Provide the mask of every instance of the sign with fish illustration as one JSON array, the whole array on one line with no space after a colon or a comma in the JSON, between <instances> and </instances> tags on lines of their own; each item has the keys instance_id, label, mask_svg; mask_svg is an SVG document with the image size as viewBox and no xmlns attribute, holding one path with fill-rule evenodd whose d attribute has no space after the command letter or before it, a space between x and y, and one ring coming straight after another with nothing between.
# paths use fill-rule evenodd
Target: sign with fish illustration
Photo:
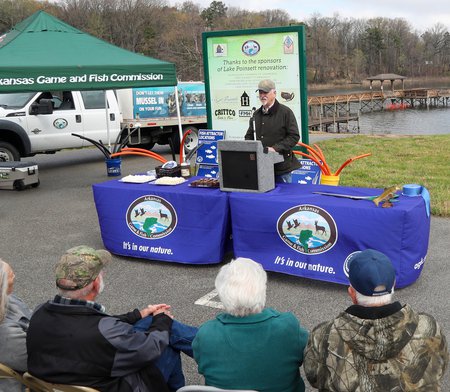
<instances>
[{"instance_id":1,"label":"sign with fish illustration","mask_svg":"<svg viewBox=\"0 0 450 392\"><path fill-rule=\"evenodd\" d=\"M300 205L289 209L282 214L278 220L277 225L277 231L282 240L290 247L298 252L306 254L318 254L323 253L329 250L336 244L338 235L335 221L329 213L323 209L319 207L311 205Z\"/></svg>"},{"instance_id":2,"label":"sign with fish illustration","mask_svg":"<svg viewBox=\"0 0 450 392\"><path fill-rule=\"evenodd\" d=\"M176 211L170 203L161 197L153 195L145 195L133 201L128 208L126 215L127 224L129 229L136 235L139 237L149 239L160 239L172 233L176 226L177 222L177 218Z\"/></svg>"},{"instance_id":3,"label":"sign with fish illustration","mask_svg":"<svg viewBox=\"0 0 450 392\"><path fill-rule=\"evenodd\" d=\"M304 185L311 184L320 184L321 172L320 167L313 161L309 159L298 159L301 165L299 169L294 170L292 173L292 183L296 183Z\"/></svg>"},{"instance_id":4,"label":"sign with fish illustration","mask_svg":"<svg viewBox=\"0 0 450 392\"><path fill-rule=\"evenodd\" d=\"M198 143L200 147L198 148L197 153L196 163L204 165L218 165L217 141L225 139L225 131L219 130L199 130L198 135Z\"/></svg>"},{"instance_id":5,"label":"sign with fish illustration","mask_svg":"<svg viewBox=\"0 0 450 392\"><path fill-rule=\"evenodd\" d=\"M218 165L209 165L199 164L198 167L197 175L201 177L212 178L216 179L219 178L219 172Z\"/></svg>"}]
</instances>

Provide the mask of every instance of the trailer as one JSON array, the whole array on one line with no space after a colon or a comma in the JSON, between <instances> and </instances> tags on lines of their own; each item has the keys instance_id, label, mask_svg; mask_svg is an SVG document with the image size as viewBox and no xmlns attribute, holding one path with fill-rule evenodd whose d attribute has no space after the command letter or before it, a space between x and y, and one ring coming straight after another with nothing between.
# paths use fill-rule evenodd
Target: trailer
<instances>
[{"instance_id":1,"label":"trailer","mask_svg":"<svg viewBox=\"0 0 450 392\"><path fill-rule=\"evenodd\" d=\"M179 149L180 141L179 127L182 126L182 134L191 131L185 141L185 148L188 152L198 145L198 130L207 127L205 87L203 82L179 82L177 87L152 87L117 90L116 93L122 116L122 128L124 132L130 132L138 127L137 132L133 132L130 138L130 145L139 145L150 150L156 144L172 144L176 151ZM177 116L176 93L178 94L178 101L180 117Z\"/></svg>"}]
</instances>

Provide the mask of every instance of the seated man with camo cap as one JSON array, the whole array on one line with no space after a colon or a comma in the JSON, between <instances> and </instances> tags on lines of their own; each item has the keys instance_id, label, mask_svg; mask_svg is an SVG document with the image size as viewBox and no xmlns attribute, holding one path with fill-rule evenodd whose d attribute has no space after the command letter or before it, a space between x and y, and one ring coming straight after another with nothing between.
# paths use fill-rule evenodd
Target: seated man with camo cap
<instances>
[{"instance_id":1,"label":"seated man with camo cap","mask_svg":"<svg viewBox=\"0 0 450 392\"><path fill-rule=\"evenodd\" d=\"M353 304L332 320L320 324L311 332L305 353L304 368L306 376L311 385L320 391L339 392L367 391L376 392L428 392L441 390L440 384L447 367L449 358L446 339L439 325L432 315L415 311L409 304L403 305L393 299L396 275L392 261L384 254L371 248L351 255L348 264L349 285L348 292Z\"/></svg>"},{"instance_id":2,"label":"seated man with camo cap","mask_svg":"<svg viewBox=\"0 0 450 392\"><path fill-rule=\"evenodd\" d=\"M35 376L54 383L83 385L110 392L127 391L156 392L174 390L184 385L179 349L189 354L190 345L196 332L196 328L186 326L173 320L169 310L170 306L164 304L150 305L141 311L137 309L122 316L112 316L105 313L104 307L94 301L104 288L103 269L112 259L111 254L105 250L95 250L86 246L80 246L67 250L56 267L56 283L60 293L52 300L40 306L31 318L27 336L28 364L28 371ZM146 319L148 328L144 331L135 328L134 324L148 315L153 317ZM185 333L182 340L185 346L172 346L173 335Z\"/></svg>"}]
</instances>

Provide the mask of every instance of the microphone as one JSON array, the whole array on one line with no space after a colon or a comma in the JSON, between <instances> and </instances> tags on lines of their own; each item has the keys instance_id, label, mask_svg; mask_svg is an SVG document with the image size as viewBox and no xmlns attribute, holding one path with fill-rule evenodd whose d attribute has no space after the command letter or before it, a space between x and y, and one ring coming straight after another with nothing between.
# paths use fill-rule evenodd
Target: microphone
<instances>
[{"instance_id":1,"label":"microphone","mask_svg":"<svg viewBox=\"0 0 450 392\"><path fill-rule=\"evenodd\" d=\"M256 107L253 107L252 110L252 120L253 134L253 138L255 141L256 137L256 124L254 115L256 111Z\"/></svg>"}]
</instances>

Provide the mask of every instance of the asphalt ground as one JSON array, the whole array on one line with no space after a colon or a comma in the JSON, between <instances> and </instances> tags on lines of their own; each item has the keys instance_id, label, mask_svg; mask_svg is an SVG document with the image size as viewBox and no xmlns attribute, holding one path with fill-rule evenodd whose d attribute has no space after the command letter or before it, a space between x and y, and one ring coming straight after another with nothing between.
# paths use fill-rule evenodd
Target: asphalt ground
<instances>
[{"instance_id":1,"label":"asphalt ground","mask_svg":"<svg viewBox=\"0 0 450 392\"><path fill-rule=\"evenodd\" d=\"M82 150L67 150L51 155L43 155L23 160L38 162L41 185L37 188L20 191L0 190L0 257L11 264L16 274L15 294L19 296L32 308L54 296L55 290L53 267L65 250L77 245L85 244L98 249L103 247L92 191L92 184L108 181L104 159L99 151L93 148ZM213 290L215 276L223 263L210 265L188 265L114 256L113 262L108 266L105 277L106 289L98 299L111 314L120 313L152 303L166 303L171 305L175 318L182 322L197 326L214 317L219 312L218 308L194 304ZM427 312L435 316L446 334L450 334L450 309L448 305L450 278L449 272L450 234L450 219L432 217L428 256L420 278L412 285L396 292L396 299L403 303L410 303L416 310ZM330 319L350 304L345 286L269 272L267 300L267 305L282 311L291 311L298 317L302 325L309 330L320 322ZM158 165L157 161L144 157L129 156L122 159L122 175L144 172ZM203 383L193 360L183 355L184 369L188 384ZM450 391L449 372L447 370L441 390ZM164 146L157 146L155 151L169 158L169 149ZM232 255L227 255L224 262L229 261ZM320 140L320 135L311 141Z\"/></svg>"}]
</instances>

